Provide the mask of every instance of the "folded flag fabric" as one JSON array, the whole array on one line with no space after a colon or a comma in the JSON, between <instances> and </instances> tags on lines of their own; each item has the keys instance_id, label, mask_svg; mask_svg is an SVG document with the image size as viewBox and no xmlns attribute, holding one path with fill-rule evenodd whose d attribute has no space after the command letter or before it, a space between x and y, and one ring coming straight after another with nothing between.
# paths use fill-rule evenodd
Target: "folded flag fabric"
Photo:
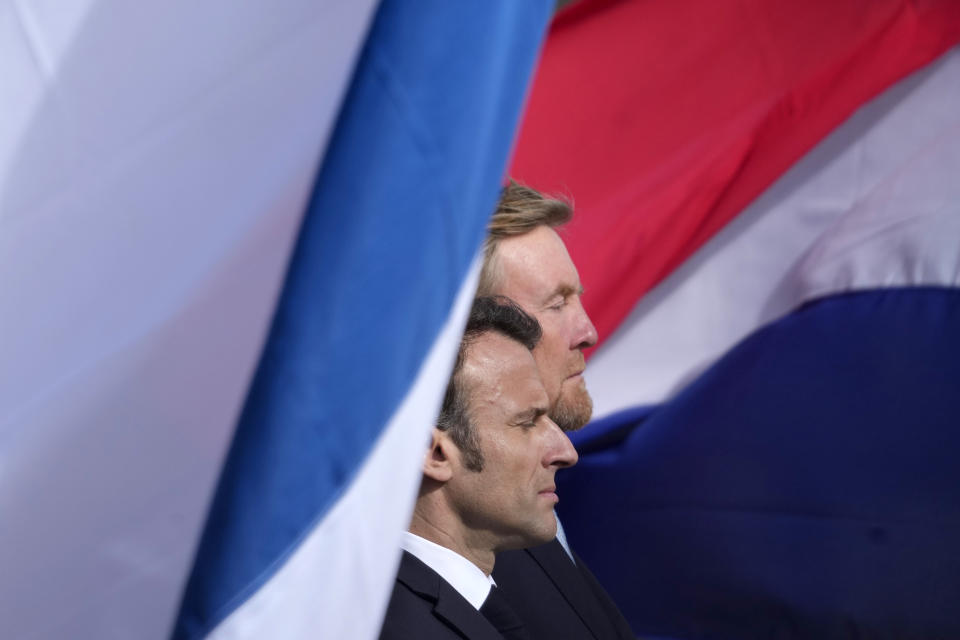
<instances>
[{"instance_id":1,"label":"folded flag fabric","mask_svg":"<svg viewBox=\"0 0 960 640\"><path fill-rule=\"evenodd\" d=\"M195 3L186 0L128 3L94 0L47 3L2 0L0 4L0 320L0 617L4 637L45 639L109 637L159 639L168 637L212 492L270 320L297 227L375 8L372 1L319 3L306 0Z\"/></svg>"},{"instance_id":2,"label":"folded flag fabric","mask_svg":"<svg viewBox=\"0 0 960 640\"><path fill-rule=\"evenodd\" d=\"M423 449L442 397L478 276L477 253L495 202L527 84L549 13L549 3L412 4L389 0L380 5L327 153L295 248L269 336L243 410L206 525L173 635L181 640L209 637L376 637L399 561L399 539L409 520L419 480Z\"/></svg>"},{"instance_id":3,"label":"folded flag fabric","mask_svg":"<svg viewBox=\"0 0 960 640\"><path fill-rule=\"evenodd\" d=\"M4 637L57 638L117 637L155 639L173 637L376 638L416 491L420 455L442 395L475 281L477 251L501 183L530 78L552 8L548 0L457 3L354 0L194 3L177 0L130 5L104 0L47 3L0 0L0 352L0 613Z\"/></svg>"}]
</instances>

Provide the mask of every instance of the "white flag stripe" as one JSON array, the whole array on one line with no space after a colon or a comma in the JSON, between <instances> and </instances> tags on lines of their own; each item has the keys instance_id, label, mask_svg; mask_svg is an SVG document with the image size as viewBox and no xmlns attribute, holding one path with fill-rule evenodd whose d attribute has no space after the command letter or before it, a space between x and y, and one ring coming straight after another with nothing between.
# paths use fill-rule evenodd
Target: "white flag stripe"
<instances>
[{"instance_id":1,"label":"white flag stripe","mask_svg":"<svg viewBox=\"0 0 960 640\"><path fill-rule=\"evenodd\" d=\"M800 291L791 272L815 243L881 183L894 179L905 163L953 132L960 121L960 51L953 49L931 67L905 79L868 104L810 152L764 194L634 307L630 315L596 353L587 366L588 384L595 403L595 418L631 406L661 402L677 391L748 333L792 310L807 294L823 295L826 289ZM957 165L940 167L942 185L956 179Z\"/></svg>"},{"instance_id":2,"label":"white flag stripe","mask_svg":"<svg viewBox=\"0 0 960 640\"><path fill-rule=\"evenodd\" d=\"M451 313L429 352L411 388L381 434L378 441L347 490L274 575L210 634L210 639L273 637L289 639L336 638L377 638L399 561L401 533L408 527L422 472L421 462L428 449L429 434L439 409L477 283L480 263L478 255L462 285ZM349 615L343 608L343 603L358 603L363 616ZM331 588L337 598L328 597Z\"/></svg>"},{"instance_id":3,"label":"white flag stripe","mask_svg":"<svg viewBox=\"0 0 960 640\"><path fill-rule=\"evenodd\" d=\"M204 6L180 1L131 5L109 1L70 4L75 20L67 25L45 3L1 3L0 32L24 36L0 45L20 53L0 56L0 78L18 78L34 92L0 91L0 112L11 100L21 131L0 130L0 340L0 562L0 612L5 636L37 638L90 637L163 638L169 631L211 493L270 317L291 244L374 7L372 1L214 3ZM37 63L26 54L40 42L53 61L25 69L14 66ZM32 20L29 35L15 18L21 5Z\"/></svg>"}]
</instances>

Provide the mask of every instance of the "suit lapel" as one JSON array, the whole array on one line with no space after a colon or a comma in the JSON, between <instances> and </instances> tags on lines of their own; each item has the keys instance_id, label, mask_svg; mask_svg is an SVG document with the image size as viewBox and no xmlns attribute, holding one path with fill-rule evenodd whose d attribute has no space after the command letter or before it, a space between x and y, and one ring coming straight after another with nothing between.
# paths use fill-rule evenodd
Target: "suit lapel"
<instances>
[{"instance_id":1,"label":"suit lapel","mask_svg":"<svg viewBox=\"0 0 960 640\"><path fill-rule=\"evenodd\" d=\"M420 596L434 603L433 614L470 640L502 640L502 637L478 610L474 609L455 589L428 566L408 552L404 551L402 557L397 579Z\"/></svg>"},{"instance_id":2,"label":"suit lapel","mask_svg":"<svg viewBox=\"0 0 960 640\"><path fill-rule=\"evenodd\" d=\"M556 538L552 542L526 550L543 569L547 575L584 623L597 639L610 637L611 625L596 599L595 595L589 589L583 576Z\"/></svg>"},{"instance_id":3,"label":"suit lapel","mask_svg":"<svg viewBox=\"0 0 960 640\"><path fill-rule=\"evenodd\" d=\"M485 617L468 602L448 583L441 579L439 589L437 602L434 608L434 614L443 619L466 637L472 640L503 640L500 634Z\"/></svg>"}]
</instances>

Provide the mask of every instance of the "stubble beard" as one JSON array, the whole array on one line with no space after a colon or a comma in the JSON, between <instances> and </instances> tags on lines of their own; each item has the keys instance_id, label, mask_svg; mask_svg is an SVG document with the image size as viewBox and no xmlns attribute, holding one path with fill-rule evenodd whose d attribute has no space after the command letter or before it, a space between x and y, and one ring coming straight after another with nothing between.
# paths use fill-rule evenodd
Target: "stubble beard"
<instances>
[{"instance_id":1,"label":"stubble beard","mask_svg":"<svg viewBox=\"0 0 960 640\"><path fill-rule=\"evenodd\" d=\"M584 385L579 385L571 390L562 391L551 413L551 419L565 432L578 430L589 422L592 415L593 403L589 394Z\"/></svg>"}]
</instances>

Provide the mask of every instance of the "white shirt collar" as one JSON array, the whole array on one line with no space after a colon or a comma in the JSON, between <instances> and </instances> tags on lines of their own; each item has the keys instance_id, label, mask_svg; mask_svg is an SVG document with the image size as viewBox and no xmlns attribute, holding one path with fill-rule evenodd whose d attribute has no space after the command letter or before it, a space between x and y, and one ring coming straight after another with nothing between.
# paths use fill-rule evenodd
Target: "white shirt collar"
<instances>
[{"instance_id":1,"label":"white shirt collar","mask_svg":"<svg viewBox=\"0 0 960 640\"><path fill-rule=\"evenodd\" d=\"M446 581L476 609L480 609L492 586L496 584L492 577L486 575L474 564L466 558L452 550L409 532L404 532L401 544L402 548L416 557L430 567Z\"/></svg>"}]
</instances>

